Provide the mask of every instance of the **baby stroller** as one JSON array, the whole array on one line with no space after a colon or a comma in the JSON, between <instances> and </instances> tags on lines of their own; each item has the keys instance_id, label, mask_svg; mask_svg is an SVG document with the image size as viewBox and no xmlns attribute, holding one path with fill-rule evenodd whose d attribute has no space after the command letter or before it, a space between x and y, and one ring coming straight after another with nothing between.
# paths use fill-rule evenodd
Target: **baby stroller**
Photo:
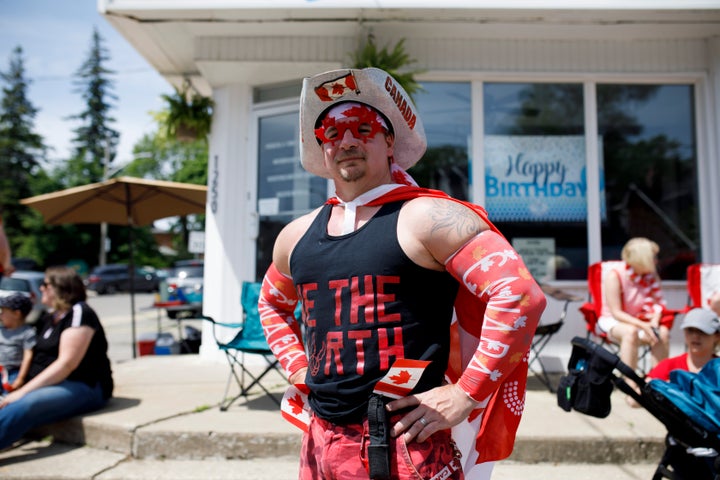
<instances>
[{"instance_id":1,"label":"baby stroller","mask_svg":"<svg viewBox=\"0 0 720 480\"><path fill-rule=\"evenodd\" d=\"M720 480L720 384L720 359L712 360L698 375L678 370L671 372L670 382L651 380L647 382L614 354L592 341L576 336L571 341L573 348L568 365L568 374L561 378L557 393L559 406L567 411L574 410L587 415L604 418L610 413L611 405L610 396L614 387L629 395L667 428L666 449L653 476L653 480L667 479L676 480ZM625 378L632 380L639 386L639 392L630 386Z\"/></svg>"}]
</instances>

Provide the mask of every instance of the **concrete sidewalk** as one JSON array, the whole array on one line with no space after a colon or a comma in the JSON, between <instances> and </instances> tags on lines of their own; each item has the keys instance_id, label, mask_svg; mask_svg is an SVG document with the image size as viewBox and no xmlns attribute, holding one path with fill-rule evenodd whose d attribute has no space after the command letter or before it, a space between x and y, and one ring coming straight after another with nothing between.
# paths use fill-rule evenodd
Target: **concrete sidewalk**
<instances>
[{"instance_id":1,"label":"concrete sidewalk","mask_svg":"<svg viewBox=\"0 0 720 480\"><path fill-rule=\"evenodd\" d=\"M229 371L227 365L202 359L195 355L146 356L113 365L116 388L112 402L100 412L53 425L36 433L42 436L52 435L54 442L48 440L34 441L0 453L0 479L134 479L147 478L167 479L296 478L301 435L299 430L283 420L274 402L258 393L239 400L223 413L217 407L224 392ZM536 479L561 477L594 479L619 478L650 478L664 449L665 428L644 409L632 409L625 404L622 392L613 393L613 410L608 418L599 419L560 410L555 399L536 379L531 378L523 417L513 456L495 467L494 479L527 477ZM280 396L286 385L277 375L262 382Z\"/></svg>"}]
</instances>

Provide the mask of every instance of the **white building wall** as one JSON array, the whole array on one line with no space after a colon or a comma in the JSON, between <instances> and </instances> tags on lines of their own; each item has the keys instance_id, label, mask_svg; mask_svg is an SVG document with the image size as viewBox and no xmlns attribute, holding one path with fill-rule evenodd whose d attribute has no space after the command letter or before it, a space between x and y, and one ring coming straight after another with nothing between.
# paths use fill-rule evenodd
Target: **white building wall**
<instances>
[{"instance_id":1,"label":"white building wall","mask_svg":"<svg viewBox=\"0 0 720 480\"><path fill-rule=\"evenodd\" d=\"M216 104L210 141L208 175L208 192L206 216L205 270L204 287L204 314L224 323L242 322L242 310L240 306L240 296L241 284L244 279L254 279L253 256L247 252L254 252L254 240L257 228L253 224L247 199L255 177L254 160L248 161L249 123L252 93L248 85L236 84L215 89L213 97ZM210 322L205 322L202 331L201 355L208 358L219 357ZM224 334L231 337L235 332L225 329Z\"/></svg>"},{"instance_id":2,"label":"white building wall","mask_svg":"<svg viewBox=\"0 0 720 480\"><path fill-rule=\"evenodd\" d=\"M631 38L625 31L616 38L480 38L477 34L461 38L436 38L431 32L421 38L414 29L399 38L398 31L383 27L375 30L377 45L383 45L405 38L408 54L419 61L413 67L426 71L418 77L422 80L491 80L515 78L525 80L561 79L575 81L587 79L647 82L657 79L697 83L699 114L706 129L700 133L700 191L704 229L702 233L703 259L720 263L720 223L713 219L720 218L720 192L717 184L720 173L718 157L720 132L716 116L720 108L720 41L689 38ZM256 139L248 138L256 131L251 122L252 86L299 78L349 62L348 53L355 48L356 36L289 36L280 38L199 38L195 45L196 60L212 84L227 86L214 87L214 97L217 104L210 149L205 288L205 313L223 321L240 321L242 312L239 303L241 281L254 279L254 242L256 234L255 197L256 152L249 151ZM576 335L585 336L584 322L578 310L579 304L571 304L565 326L546 349L550 367L563 368L570 353L569 340ZM683 282L666 282L665 289L671 307L680 307L687 301ZM206 324L201 354L208 357L217 356L214 341ZM560 287L587 298L585 282L559 282ZM561 304L551 300L542 322L551 322L558 318ZM681 352L683 339L678 320L673 335L672 354Z\"/></svg>"},{"instance_id":3,"label":"white building wall","mask_svg":"<svg viewBox=\"0 0 720 480\"><path fill-rule=\"evenodd\" d=\"M438 72L453 72L464 75L470 72L485 73L501 72L568 73L605 73L610 74L633 73L690 73L707 72L711 47L706 40L687 38L638 39L518 38L479 38L475 37L441 38L418 37L416 33L405 38L394 35L383 36L380 28L374 31L377 45L394 44L404 38L407 53L418 62L411 66L432 75ZM300 64L306 75L317 73L313 68L319 63L349 64L349 53L357 47L356 36L293 36L277 38L232 38L201 37L195 42L196 62L207 65L221 62L234 69L227 74L237 74L245 63L253 72L244 72L241 76L259 81L279 81L269 76L267 68L279 62L285 63L285 71L292 72ZM232 83L233 77L224 79Z\"/></svg>"}]
</instances>

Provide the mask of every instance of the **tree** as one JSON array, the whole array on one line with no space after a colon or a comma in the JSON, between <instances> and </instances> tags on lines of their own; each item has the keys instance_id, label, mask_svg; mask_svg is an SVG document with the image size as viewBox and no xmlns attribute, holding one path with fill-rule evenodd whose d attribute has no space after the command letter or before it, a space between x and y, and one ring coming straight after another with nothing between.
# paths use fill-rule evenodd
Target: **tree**
<instances>
[{"instance_id":1,"label":"tree","mask_svg":"<svg viewBox=\"0 0 720 480\"><path fill-rule=\"evenodd\" d=\"M136 143L133 149L135 160L123 170L126 175L202 185L207 185L208 173L208 145L205 139L199 138L192 142L181 141L168 133L164 117L168 113L165 111L154 114L158 127L154 133L147 134ZM179 258L186 258L191 257L187 249L190 230L204 230L204 215L197 215L190 217L180 217L176 223L171 227L176 234L173 244L173 249L178 252ZM190 223L190 219L194 219L195 223Z\"/></svg>"},{"instance_id":2,"label":"tree","mask_svg":"<svg viewBox=\"0 0 720 480\"><path fill-rule=\"evenodd\" d=\"M0 73L0 77L5 85L2 89L2 97L0 104L0 177L0 207L3 211L4 226L15 255L24 250L23 245L28 237L22 221L28 216L27 208L19 204L19 199L33 195L33 179L41 177L40 160L44 157L46 148L40 135L34 132L34 120L38 110L32 105L27 95L30 82L26 79L22 47L17 46L11 54L8 71Z\"/></svg>"},{"instance_id":3,"label":"tree","mask_svg":"<svg viewBox=\"0 0 720 480\"><path fill-rule=\"evenodd\" d=\"M75 82L77 92L80 93L85 102L85 110L69 118L81 121L81 125L73 130L75 134L73 141L75 148L73 157L69 161L63 176L68 187L101 181L116 155L116 149L119 138L119 132L110 126L115 120L109 114L117 97L112 93L113 83L108 77L115 72L104 67L110 58L108 51L103 44L103 39L94 28L89 56L76 73L78 78Z\"/></svg>"},{"instance_id":4,"label":"tree","mask_svg":"<svg viewBox=\"0 0 720 480\"><path fill-rule=\"evenodd\" d=\"M379 49L375 42L374 34L370 33L367 37L365 42L359 46L357 50L351 53L351 67L359 69L371 67L379 68L387 72L399 83L412 99L414 93L422 90L422 86L415 80L415 75L422 73L422 70L407 71L408 66L417 62L405 50L404 39L399 40L391 50L389 50L389 44Z\"/></svg>"},{"instance_id":5,"label":"tree","mask_svg":"<svg viewBox=\"0 0 720 480\"><path fill-rule=\"evenodd\" d=\"M105 67L110 60L109 54L98 31L94 28L88 56L76 72L74 82L75 92L80 94L84 102L84 110L67 118L79 121L79 126L73 130L74 134L72 141L74 148L72 156L67 163L56 170L53 176L60 182L62 187L72 187L102 181L114 158L120 133L111 126L115 120L110 114L118 97L113 93L113 82L109 77L115 72ZM66 232L73 235L74 240L63 248L63 263L69 259L81 260L92 266L98 262L97 254L100 250L101 238L98 225L74 225L65 227ZM113 238L112 245L119 245L120 241Z\"/></svg>"},{"instance_id":6,"label":"tree","mask_svg":"<svg viewBox=\"0 0 720 480\"><path fill-rule=\"evenodd\" d=\"M123 171L125 175L203 185L207 184L208 154L208 143L203 139L198 139L192 142L180 141L167 132L165 117L168 111L164 111L153 114L157 127L154 132L144 135L133 147L134 160Z\"/></svg>"}]
</instances>

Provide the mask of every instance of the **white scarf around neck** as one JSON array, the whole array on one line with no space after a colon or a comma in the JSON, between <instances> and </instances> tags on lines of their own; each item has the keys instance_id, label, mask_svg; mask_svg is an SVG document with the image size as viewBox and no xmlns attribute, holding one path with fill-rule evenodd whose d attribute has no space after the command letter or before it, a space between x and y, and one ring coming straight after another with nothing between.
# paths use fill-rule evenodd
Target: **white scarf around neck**
<instances>
[{"instance_id":1,"label":"white scarf around neck","mask_svg":"<svg viewBox=\"0 0 720 480\"><path fill-rule=\"evenodd\" d=\"M366 204L395 189L403 186L402 184L384 184L374 188L360 195L353 200L345 202L338 195L339 204L345 208L343 226L341 234L344 235L355 231L356 215L357 207L366 205Z\"/></svg>"}]
</instances>

